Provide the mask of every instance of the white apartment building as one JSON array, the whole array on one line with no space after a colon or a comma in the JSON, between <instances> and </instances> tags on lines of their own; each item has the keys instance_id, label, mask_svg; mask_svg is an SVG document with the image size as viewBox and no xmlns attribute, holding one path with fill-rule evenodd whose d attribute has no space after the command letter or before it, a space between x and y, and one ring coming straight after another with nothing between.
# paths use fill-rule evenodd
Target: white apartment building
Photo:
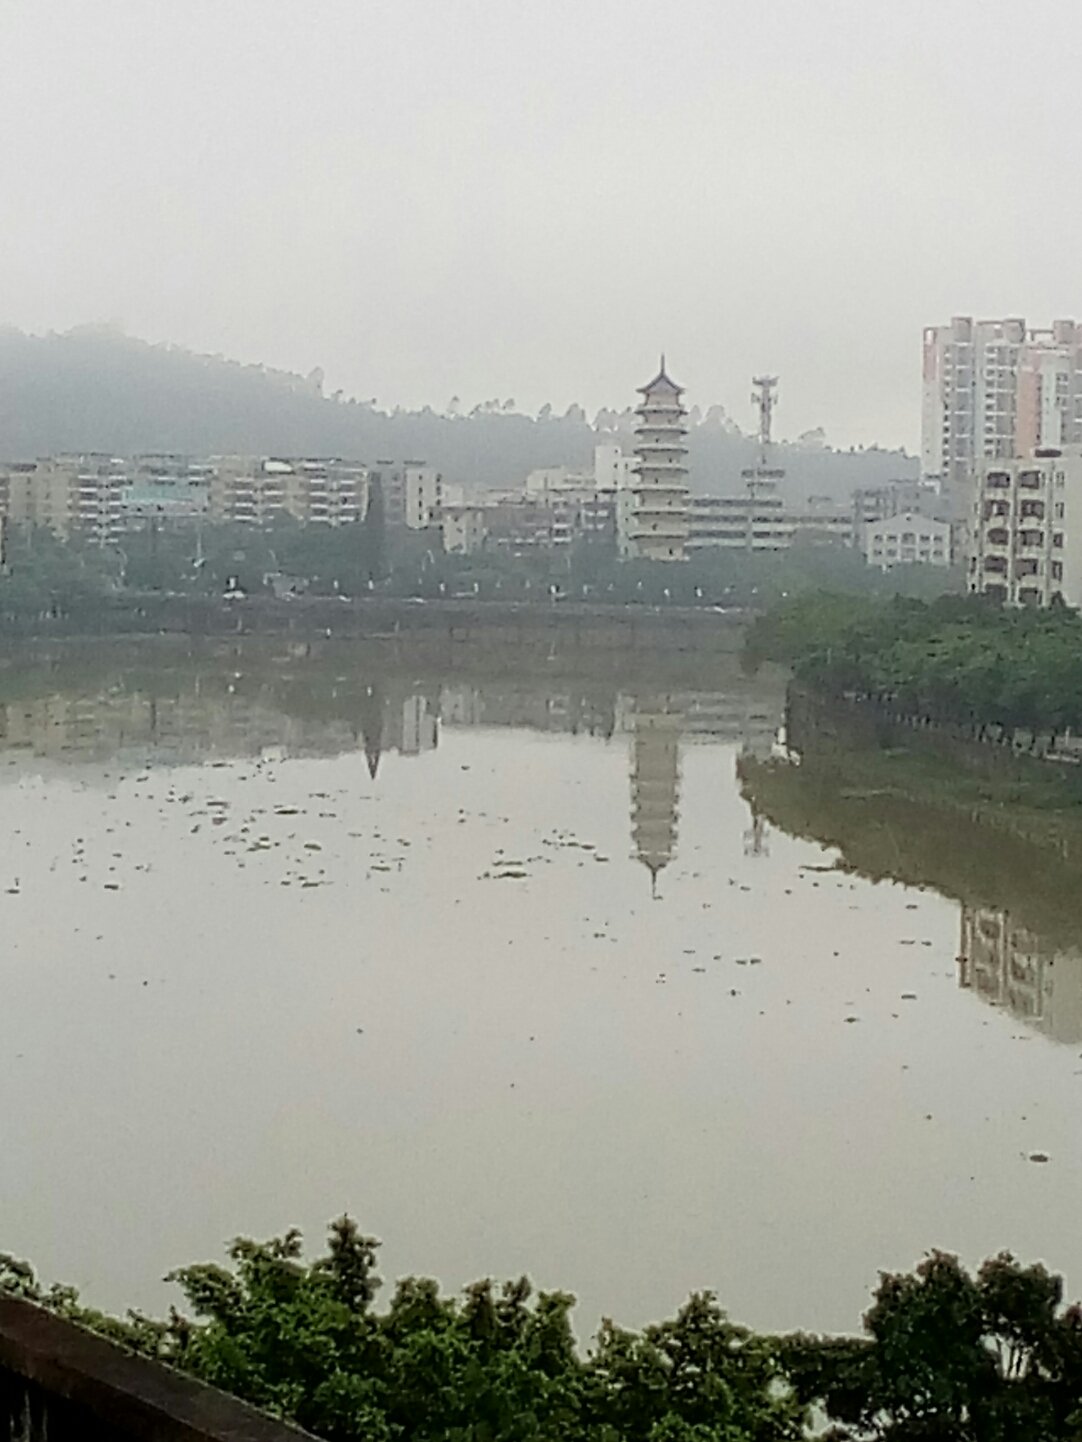
<instances>
[{"instance_id":1,"label":"white apartment building","mask_svg":"<svg viewBox=\"0 0 1082 1442\"><path fill-rule=\"evenodd\" d=\"M393 527L403 527L413 530L422 530L438 524L442 498L442 476L432 467L420 462L407 460L400 465L390 461L377 461L370 475L373 481L378 478L382 489L387 525Z\"/></svg>"},{"instance_id":2,"label":"white apartment building","mask_svg":"<svg viewBox=\"0 0 1082 1442\"><path fill-rule=\"evenodd\" d=\"M1010 605L1047 605L1057 598L1072 606L1082 606L1082 444L1036 451L1025 457L979 462L975 475L968 574L968 591L984 594Z\"/></svg>"},{"instance_id":3,"label":"white apartment building","mask_svg":"<svg viewBox=\"0 0 1082 1442\"><path fill-rule=\"evenodd\" d=\"M636 466L629 490L632 500L623 509L622 553L628 558L661 561L685 560L688 535L688 491L686 456L686 411L681 402L682 390L667 375L663 357L658 375L639 391L643 399L636 411L640 421L636 431Z\"/></svg>"},{"instance_id":4,"label":"white apartment building","mask_svg":"<svg viewBox=\"0 0 1082 1442\"><path fill-rule=\"evenodd\" d=\"M1048 329L1031 329L1021 317L987 320L958 316L947 325L926 327L923 336L922 428L921 455L922 476L940 481L953 520L968 519L971 504L970 479L976 466L985 460L1002 460L1040 448L1082 441L1082 327L1071 320L1058 320Z\"/></svg>"},{"instance_id":5,"label":"white apartment building","mask_svg":"<svg viewBox=\"0 0 1082 1442\"><path fill-rule=\"evenodd\" d=\"M636 457L625 454L618 444L609 443L596 446L594 450L594 486L599 491L613 492L633 485L636 473Z\"/></svg>"},{"instance_id":6,"label":"white apartment building","mask_svg":"<svg viewBox=\"0 0 1082 1442\"><path fill-rule=\"evenodd\" d=\"M863 550L867 564L886 572L900 566L920 564L948 568L951 560L951 537L949 524L925 516L917 512L905 512L867 524L864 530Z\"/></svg>"}]
</instances>

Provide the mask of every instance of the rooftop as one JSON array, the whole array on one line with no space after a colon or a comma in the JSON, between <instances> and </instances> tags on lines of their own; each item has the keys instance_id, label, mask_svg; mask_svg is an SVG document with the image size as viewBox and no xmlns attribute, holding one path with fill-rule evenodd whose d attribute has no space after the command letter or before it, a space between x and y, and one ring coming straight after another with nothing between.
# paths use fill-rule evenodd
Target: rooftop
<instances>
[{"instance_id":1,"label":"rooftop","mask_svg":"<svg viewBox=\"0 0 1082 1442\"><path fill-rule=\"evenodd\" d=\"M667 375L664 353L661 353L659 371L655 378L645 386L637 388L640 394L649 395L658 392L665 392L679 398L684 389L678 385Z\"/></svg>"}]
</instances>

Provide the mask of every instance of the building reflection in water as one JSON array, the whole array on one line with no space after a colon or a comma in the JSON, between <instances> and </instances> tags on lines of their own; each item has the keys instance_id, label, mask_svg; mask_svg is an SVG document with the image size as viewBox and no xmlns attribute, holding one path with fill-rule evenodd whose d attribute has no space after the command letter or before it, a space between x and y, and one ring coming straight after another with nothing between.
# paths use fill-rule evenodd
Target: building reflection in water
<instances>
[{"instance_id":1,"label":"building reflection in water","mask_svg":"<svg viewBox=\"0 0 1082 1442\"><path fill-rule=\"evenodd\" d=\"M648 870L656 897L660 873L672 862L677 850L682 746L721 741L736 745L744 755L769 755L781 712L782 696L740 680L719 691L625 691L604 682L564 688L530 678L497 680L478 685L412 681L381 673L333 676L285 656L275 665L246 664L239 655L212 667L196 666L141 673L118 671L98 691L73 683L61 691L54 676L42 676L42 693L0 703L0 751L61 762L189 764L228 758L279 760L362 752L373 781L387 753L416 758L438 748L441 728L504 727L628 739L632 854ZM744 845L751 855L765 853L765 825L755 812Z\"/></svg>"},{"instance_id":2,"label":"building reflection in water","mask_svg":"<svg viewBox=\"0 0 1082 1442\"><path fill-rule=\"evenodd\" d=\"M634 854L650 873L652 894L656 899L659 873L673 860L676 847L680 774L680 738L685 716L675 697L666 696L639 698L634 705L631 716L631 817Z\"/></svg>"},{"instance_id":3,"label":"building reflection in water","mask_svg":"<svg viewBox=\"0 0 1082 1442\"><path fill-rule=\"evenodd\" d=\"M437 748L439 737L438 695L371 684L306 692L295 710L287 688L273 690L240 675L225 684L201 678L189 689L151 694L142 689L84 696L56 694L0 704L0 751L54 761L178 764L198 763L204 759L318 757L363 750L371 777L376 777L382 756L391 751L414 757Z\"/></svg>"},{"instance_id":4,"label":"building reflection in water","mask_svg":"<svg viewBox=\"0 0 1082 1442\"><path fill-rule=\"evenodd\" d=\"M961 936L958 960L960 987L972 991L990 1005L1000 1007L1055 1041L1072 1044L1082 1041L1082 950L1050 947L1038 934L1014 923L1007 911L963 905L961 913Z\"/></svg>"},{"instance_id":5,"label":"building reflection in water","mask_svg":"<svg viewBox=\"0 0 1082 1442\"><path fill-rule=\"evenodd\" d=\"M738 745L743 756L769 756L777 734L778 716L756 696L738 691L719 692L679 692L619 697L617 708L617 726L630 733L631 829L634 855L650 872L652 896L659 896L658 876L673 859L677 849L681 771L681 745L707 740ZM767 855L765 819L753 809L752 823L744 835L745 852L750 855Z\"/></svg>"}]
</instances>

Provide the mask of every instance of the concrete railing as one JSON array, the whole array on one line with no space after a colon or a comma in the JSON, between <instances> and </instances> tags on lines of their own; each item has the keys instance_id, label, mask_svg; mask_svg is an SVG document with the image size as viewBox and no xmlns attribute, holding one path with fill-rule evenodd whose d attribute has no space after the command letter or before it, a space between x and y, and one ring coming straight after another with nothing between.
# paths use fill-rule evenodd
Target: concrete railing
<instances>
[{"instance_id":1,"label":"concrete railing","mask_svg":"<svg viewBox=\"0 0 1082 1442\"><path fill-rule=\"evenodd\" d=\"M25 1301L0 1297L0 1442L301 1442L312 1435L268 1417L241 1402L155 1362L128 1353L104 1339Z\"/></svg>"}]
</instances>

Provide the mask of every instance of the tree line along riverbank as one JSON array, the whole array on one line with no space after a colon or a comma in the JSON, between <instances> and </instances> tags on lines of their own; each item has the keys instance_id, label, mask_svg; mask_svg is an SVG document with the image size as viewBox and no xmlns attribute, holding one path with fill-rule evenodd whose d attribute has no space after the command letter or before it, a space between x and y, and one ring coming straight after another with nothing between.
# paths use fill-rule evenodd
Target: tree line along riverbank
<instances>
[{"instance_id":1,"label":"tree line along riverbank","mask_svg":"<svg viewBox=\"0 0 1082 1442\"><path fill-rule=\"evenodd\" d=\"M561 1290L535 1293L525 1277L497 1285L487 1278L450 1297L432 1280L410 1276L398 1282L388 1306L378 1309L377 1241L344 1216L330 1226L325 1254L306 1262L297 1230L263 1243L239 1238L229 1250L230 1267L201 1263L172 1273L188 1305L160 1321L132 1312L122 1320L85 1307L71 1288L42 1286L28 1264L0 1255L0 1294L23 1298L105 1336L130 1351L190 1374L334 1442L711 1442L793 1442L824 1434L812 1423L817 1414L830 1422L833 1442L1018 1442L1077 1442L1082 1435L1082 1310L1063 1304L1063 1281L1040 1265L1024 1266L1002 1253L971 1274L949 1255L931 1252L911 1274L882 1274L860 1336L758 1335L730 1321L711 1292L695 1293L673 1318L633 1332L606 1320L585 1354L576 1344L571 1321L574 1298Z\"/></svg>"},{"instance_id":2,"label":"tree line along riverbank","mask_svg":"<svg viewBox=\"0 0 1082 1442\"><path fill-rule=\"evenodd\" d=\"M1082 730L1082 617L1066 608L1009 611L976 597L943 596L931 602L903 598L855 603L851 596L820 593L782 602L754 620L747 635L745 653L751 666L766 658L791 665L796 681L819 695L871 703L895 719L948 728L968 739L1024 747L1041 755L1053 751L1064 735Z\"/></svg>"}]
</instances>

